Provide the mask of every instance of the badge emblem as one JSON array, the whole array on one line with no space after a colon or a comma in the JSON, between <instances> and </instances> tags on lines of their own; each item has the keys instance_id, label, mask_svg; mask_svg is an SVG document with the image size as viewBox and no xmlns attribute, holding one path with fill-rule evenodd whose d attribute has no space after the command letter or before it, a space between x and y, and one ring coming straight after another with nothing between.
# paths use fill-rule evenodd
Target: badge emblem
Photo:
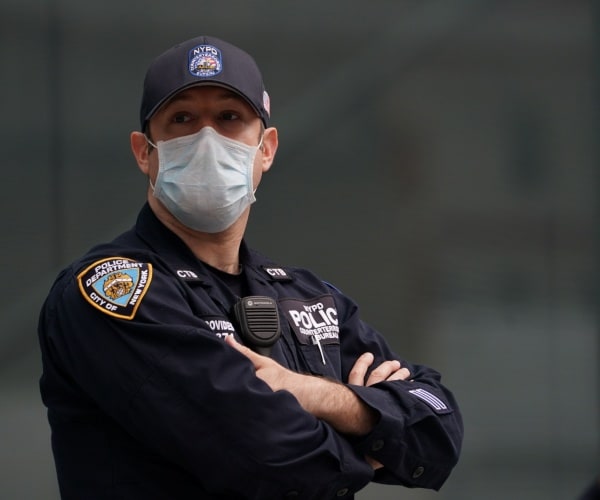
<instances>
[{"instance_id":1,"label":"badge emblem","mask_svg":"<svg viewBox=\"0 0 600 500\"><path fill-rule=\"evenodd\" d=\"M212 77L220 73L222 69L222 59L220 50L213 46L209 45L200 45L189 51L189 70L192 75L198 77Z\"/></svg>"},{"instance_id":2,"label":"badge emblem","mask_svg":"<svg viewBox=\"0 0 600 500\"><path fill-rule=\"evenodd\" d=\"M105 313L119 318L128 319L133 318L150 284L152 277L152 264L139 262L130 259L119 257L112 257L97 261L80 273L77 278L80 291L84 297L91 305Z\"/></svg>"}]
</instances>

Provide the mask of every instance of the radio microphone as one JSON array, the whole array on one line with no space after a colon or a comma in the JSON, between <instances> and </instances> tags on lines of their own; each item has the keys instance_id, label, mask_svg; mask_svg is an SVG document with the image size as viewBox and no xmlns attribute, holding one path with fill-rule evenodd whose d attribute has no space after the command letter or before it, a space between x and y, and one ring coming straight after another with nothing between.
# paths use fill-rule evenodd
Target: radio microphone
<instances>
[{"instance_id":1,"label":"radio microphone","mask_svg":"<svg viewBox=\"0 0 600 500\"><path fill-rule=\"evenodd\" d=\"M239 328L239 333L244 343L248 345L259 354L269 356L271 351L272 346L279 338L281 333L279 315L276 301L270 297L262 296L248 296L243 298L234 305L234 312Z\"/></svg>"}]
</instances>

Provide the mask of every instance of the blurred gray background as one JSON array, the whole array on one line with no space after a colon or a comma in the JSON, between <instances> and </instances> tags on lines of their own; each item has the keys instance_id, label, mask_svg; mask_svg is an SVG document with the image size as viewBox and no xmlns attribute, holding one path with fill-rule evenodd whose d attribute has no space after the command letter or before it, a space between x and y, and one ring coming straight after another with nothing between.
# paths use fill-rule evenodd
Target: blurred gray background
<instances>
[{"instance_id":1,"label":"blurred gray background","mask_svg":"<svg viewBox=\"0 0 600 500\"><path fill-rule=\"evenodd\" d=\"M139 0L2 0L0 4L0 134L2 162L2 279L15 286L0 289L0 498L57 500L57 488L45 412L37 392L40 367L35 326L39 308L57 271L92 245L129 228L143 200L146 184L129 151L129 131L136 129L143 74L153 57L177 42L203 33L221 37L250 51L263 70L281 143L277 160L259 190L248 235L250 243L282 264L308 266L360 302L364 318L385 333L396 350L410 360L437 367L462 404L466 430L462 461L440 493L372 485L359 494L359 499L528 500L573 500L599 471L599 360L600 88L600 10L598 1L568 0L440 1L412 0L302 0L143 1Z\"/></svg>"}]
</instances>

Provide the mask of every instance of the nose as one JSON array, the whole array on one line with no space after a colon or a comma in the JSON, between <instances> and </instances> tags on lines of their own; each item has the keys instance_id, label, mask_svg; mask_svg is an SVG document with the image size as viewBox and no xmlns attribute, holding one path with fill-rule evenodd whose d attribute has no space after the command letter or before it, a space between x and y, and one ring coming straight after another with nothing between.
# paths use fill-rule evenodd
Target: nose
<instances>
[{"instance_id":1,"label":"nose","mask_svg":"<svg viewBox=\"0 0 600 500\"><path fill-rule=\"evenodd\" d=\"M205 116L203 116L199 118L197 126L197 131L198 131L206 127L216 128L216 125L215 120L211 119L212 118Z\"/></svg>"}]
</instances>

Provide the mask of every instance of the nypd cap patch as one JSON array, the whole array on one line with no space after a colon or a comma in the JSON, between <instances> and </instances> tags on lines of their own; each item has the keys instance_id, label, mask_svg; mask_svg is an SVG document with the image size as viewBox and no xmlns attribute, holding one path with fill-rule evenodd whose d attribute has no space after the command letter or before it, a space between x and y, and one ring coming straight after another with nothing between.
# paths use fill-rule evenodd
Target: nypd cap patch
<instances>
[{"instance_id":1,"label":"nypd cap patch","mask_svg":"<svg viewBox=\"0 0 600 500\"><path fill-rule=\"evenodd\" d=\"M95 262L80 273L77 278L80 291L86 300L93 306L103 312L112 316L124 319L132 319L149 287L152 277L152 264L144 263L122 257L109 257Z\"/></svg>"},{"instance_id":2,"label":"nypd cap patch","mask_svg":"<svg viewBox=\"0 0 600 500\"><path fill-rule=\"evenodd\" d=\"M211 45L198 45L189 51L189 70L192 75L198 77L212 77L220 73L222 69L222 60L220 50Z\"/></svg>"}]
</instances>

